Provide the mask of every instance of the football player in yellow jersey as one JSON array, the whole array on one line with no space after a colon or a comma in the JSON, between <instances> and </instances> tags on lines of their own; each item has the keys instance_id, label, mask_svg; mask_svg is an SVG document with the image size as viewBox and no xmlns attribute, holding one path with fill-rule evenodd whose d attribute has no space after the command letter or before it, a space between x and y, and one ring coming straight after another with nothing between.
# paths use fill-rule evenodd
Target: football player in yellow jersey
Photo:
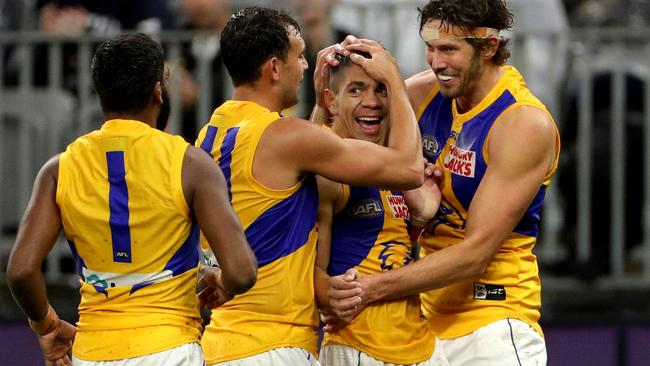
<instances>
[{"instance_id":1,"label":"football player in yellow jersey","mask_svg":"<svg viewBox=\"0 0 650 366\"><path fill-rule=\"evenodd\" d=\"M392 57L378 43L369 41L355 46L370 56L352 55L352 61L358 64L372 77L385 85L387 97L391 104L390 116L393 123L387 145L383 146L360 140L345 139L313 123L300 119L283 117L279 113L297 102L298 89L307 64L304 57L305 46L297 22L282 11L253 7L234 14L221 34L221 48L224 61L235 87L233 98L215 110L210 121L199 134L197 144L212 154L224 171L234 209L239 216L259 263L258 281L250 291L213 310L212 318L203 335L202 344L208 364L239 365L316 365L318 315L314 299L313 277L315 260L317 197L314 173L334 180L357 185L378 185L398 189L411 189L422 185L423 165L417 127L398 68ZM334 48L320 52L317 72L324 70L325 60Z\"/></svg>"},{"instance_id":2,"label":"football player in yellow jersey","mask_svg":"<svg viewBox=\"0 0 650 366\"><path fill-rule=\"evenodd\" d=\"M440 197L432 177L426 177L424 185L416 190L430 191L428 195L379 188L345 185L318 176L319 200L317 260L315 275L316 296L322 313L332 314L327 293L329 276L342 274L352 267L363 275L397 269L413 261L413 249L407 225L409 210L405 196L409 193L438 202L431 202L430 218L435 213ZM421 366L447 365L440 353L434 353L435 341L422 314L418 294L407 297L369 305L349 324L330 331L331 326L327 326L320 352L322 366L413 364ZM388 112L390 108L384 85L374 80L360 67L352 63L348 57L337 55L338 65L330 69L329 88L325 90L325 99L332 117L332 129L342 137L363 140L383 145L390 123Z\"/></svg>"},{"instance_id":3,"label":"football player in yellow jersey","mask_svg":"<svg viewBox=\"0 0 650 366\"><path fill-rule=\"evenodd\" d=\"M65 152L54 157L44 165L36 179L32 196L26 211L8 264L7 275L12 294L27 316L31 327L37 335L47 365L204 365L204 360L199 342L201 328L196 289L199 268L198 223L222 266L219 273L206 272L207 283L233 295L244 292L255 284L257 263L243 233L242 228L228 201L223 174L204 152L163 131L170 113L166 87L169 76L164 66L162 48L148 36L139 33L123 35L102 44L92 58L92 77L106 120L100 129L83 136L69 145ZM48 302L41 264L55 243L62 227L76 259L81 280L81 301L77 328L58 317Z\"/></svg>"},{"instance_id":4,"label":"football player in yellow jersey","mask_svg":"<svg viewBox=\"0 0 650 366\"><path fill-rule=\"evenodd\" d=\"M511 26L512 16L503 0L436 0L428 3L421 11L421 36L427 47L426 56L431 69L406 80L412 106L417 112L425 157L443 171L441 208L419 239L424 257L412 264L398 269L347 281L344 275L330 279L330 290L337 313L350 318L365 305L388 299L421 293L423 310L435 335L442 340L438 343L451 365L546 365L545 343L539 323L541 300L540 283L536 259L532 251L536 242L545 191L557 166L560 142L556 126L547 109L527 88L523 78L515 68L504 64L509 55L507 41L499 33ZM346 298L343 294L351 288L362 288L362 296Z\"/></svg>"}]
</instances>

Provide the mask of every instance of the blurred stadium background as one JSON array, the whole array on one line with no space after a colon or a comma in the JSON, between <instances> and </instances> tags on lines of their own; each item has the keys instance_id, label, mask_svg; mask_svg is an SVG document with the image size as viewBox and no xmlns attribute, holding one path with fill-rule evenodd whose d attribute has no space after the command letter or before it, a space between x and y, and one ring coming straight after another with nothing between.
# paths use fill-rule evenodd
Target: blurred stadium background
<instances>
[{"instance_id":1,"label":"blurred stadium background","mask_svg":"<svg viewBox=\"0 0 650 366\"><path fill-rule=\"evenodd\" d=\"M507 0L515 15L514 29L506 35L512 38L510 63L520 69L533 92L550 108L561 130L563 143L560 168L548 196L543 219L543 235L536 248L543 287L542 325L546 334L550 365L650 365L650 109L650 40L650 1L639 0ZM424 49L418 35L417 7L427 1L401 0L286 0L282 1L170 0L0 0L0 241L0 365L42 365L36 341L8 290L3 276L11 247L38 168L74 138L101 125L102 119L99 103L92 91L88 65L97 43L129 28L145 31L159 39L165 48L172 75L171 91L173 111L168 131L181 134L192 142L197 130L232 89L219 59L218 31L232 11L251 4L288 9L301 21L308 48L308 61L313 62L314 53L323 45L335 42L347 33L379 40L395 55L405 77L426 68ZM60 239L44 265L51 302L64 319L75 321L78 283L73 261L64 238ZM287 113L306 116L313 102L311 73L304 74L301 103Z\"/></svg>"}]
</instances>

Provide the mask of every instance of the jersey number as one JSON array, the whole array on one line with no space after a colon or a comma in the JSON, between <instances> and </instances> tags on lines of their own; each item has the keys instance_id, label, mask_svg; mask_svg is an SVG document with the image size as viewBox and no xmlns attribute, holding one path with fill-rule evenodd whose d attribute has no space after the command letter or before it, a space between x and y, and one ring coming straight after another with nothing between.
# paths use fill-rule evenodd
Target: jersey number
<instances>
[{"instance_id":1,"label":"jersey number","mask_svg":"<svg viewBox=\"0 0 650 366\"><path fill-rule=\"evenodd\" d=\"M128 191L125 178L125 172L124 151L110 151L106 153L108 172L108 180L110 185L109 194L109 202L110 216L109 221L111 230L113 254L113 262L131 263L131 242L129 222L128 195Z\"/></svg>"}]
</instances>

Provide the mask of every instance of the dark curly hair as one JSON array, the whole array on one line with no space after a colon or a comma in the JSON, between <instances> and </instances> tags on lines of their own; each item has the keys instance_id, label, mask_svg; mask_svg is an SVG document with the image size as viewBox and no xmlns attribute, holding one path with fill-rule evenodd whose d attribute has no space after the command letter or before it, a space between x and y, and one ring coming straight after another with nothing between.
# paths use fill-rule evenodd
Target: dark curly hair
<instances>
[{"instance_id":1,"label":"dark curly hair","mask_svg":"<svg viewBox=\"0 0 650 366\"><path fill-rule=\"evenodd\" d=\"M297 22L286 12L279 10L257 7L248 7L232 15L221 34L220 44L224 63L233 81L234 86L238 86L256 81L261 75L261 67L270 57L277 57L286 62L290 45L289 33L291 28L297 32L301 32Z\"/></svg>"},{"instance_id":2,"label":"dark curly hair","mask_svg":"<svg viewBox=\"0 0 650 366\"><path fill-rule=\"evenodd\" d=\"M132 114L136 114L142 111L149 103L156 82L163 81L164 64L162 46L143 33L130 33L121 35L100 45L94 54L91 65L91 73L95 91L99 96L101 105L104 111L121 112Z\"/></svg>"},{"instance_id":3,"label":"dark curly hair","mask_svg":"<svg viewBox=\"0 0 650 366\"><path fill-rule=\"evenodd\" d=\"M483 27L494 28L500 30L506 30L512 28L513 18L513 14L508 10L504 0L433 0L422 8L418 8L420 21L420 31L423 29L424 25L432 19L440 20L443 26L457 26L466 31L470 31L477 27ZM510 52L508 48L509 43L509 39L500 39L499 46L492 60L497 65L503 65L510 56ZM481 38L466 38L465 40L477 50L482 51L488 46L489 40Z\"/></svg>"}]
</instances>

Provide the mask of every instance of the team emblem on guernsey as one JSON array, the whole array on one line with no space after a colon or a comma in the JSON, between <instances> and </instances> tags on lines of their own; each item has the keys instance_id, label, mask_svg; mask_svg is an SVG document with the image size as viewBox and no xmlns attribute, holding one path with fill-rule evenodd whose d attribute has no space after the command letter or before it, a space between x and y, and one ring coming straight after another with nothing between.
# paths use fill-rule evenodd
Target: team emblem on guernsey
<instances>
[{"instance_id":1,"label":"team emblem on guernsey","mask_svg":"<svg viewBox=\"0 0 650 366\"><path fill-rule=\"evenodd\" d=\"M444 167L454 174L466 177L471 177L472 179L475 175L476 157L476 151L467 150L460 148L455 145L450 145L449 154L445 158L444 163Z\"/></svg>"},{"instance_id":2,"label":"team emblem on guernsey","mask_svg":"<svg viewBox=\"0 0 650 366\"><path fill-rule=\"evenodd\" d=\"M383 210L382 205L378 201L371 199L365 199L353 206L348 210L348 214L351 216L363 218L369 218L376 217L383 214Z\"/></svg>"},{"instance_id":3,"label":"team emblem on guernsey","mask_svg":"<svg viewBox=\"0 0 650 366\"><path fill-rule=\"evenodd\" d=\"M440 146L436 139L432 136L428 135L423 135L422 137L422 141L423 151L426 157L429 158L433 159L437 155L440 150Z\"/></svg>"},{"instance_id":4,"label":"team emblem on guernsey","mask_svg":"<svg viewBox=\"0 0 650 366\"><path fill-rule=\"evenodd\" d=\"M381 262L380 266L382 271L392 270L397 263L398 267L404 266L411 262L413 259L410 253L410 246L398 241L389 241L387 242L380 243L383 247L383 248L378 257Z\"/></svg>"},{"instance_id":5,"label":"team emblem on guernsey","mask_svg":"<svg viewBox=\"0 0 650 366\"><path fill-rule=\"evenodd\" d=\"M405 220L409 219L409 212L408 207L406 201L404 197L400 195L388 195L386 198L394 217L400 219L405 219Z\"/></svg>"}]
</instances>

